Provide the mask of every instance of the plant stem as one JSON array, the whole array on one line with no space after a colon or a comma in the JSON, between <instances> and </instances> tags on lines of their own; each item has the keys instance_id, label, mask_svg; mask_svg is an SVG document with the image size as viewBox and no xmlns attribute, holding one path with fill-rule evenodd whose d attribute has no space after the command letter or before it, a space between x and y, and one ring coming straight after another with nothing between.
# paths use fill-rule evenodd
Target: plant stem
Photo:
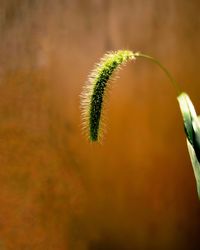
<instances>
[{"instance_id":1,"label":"plant stem","mask_svg":"<svg viewBox=\"0 0 200 250\"><path fill-rule=\"evenodd\" d=\"M135 58L136 57L139 57L148 59L152 61L160 67L164 72L167 76L171 83L175 89L177 93L177 96L180 95L181 92L179 84L178 84L169 72L159 61L152 57L148 55L143 54L139 52L138 52L134 53Z\"/></svg>"}]
</instances>

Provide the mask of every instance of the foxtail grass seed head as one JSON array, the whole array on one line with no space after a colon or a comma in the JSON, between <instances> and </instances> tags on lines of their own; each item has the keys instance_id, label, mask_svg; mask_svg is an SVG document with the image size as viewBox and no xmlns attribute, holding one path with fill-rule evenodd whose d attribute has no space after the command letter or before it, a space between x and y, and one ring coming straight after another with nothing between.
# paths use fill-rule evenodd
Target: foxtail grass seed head
<instances>
[{"instance_id":1,"label":"foxtail grass seed head","mask_svg":"<svg viewBox=\"0 0 200 250\"><path fill-rule=\"evenodd\" d=\"M110 52L104 55L99 64L96 65L92 72L89 76L89 78L83 91L81 97L82 117L85 128L89 131L89 137L90 141L99 141L102 124L102 113L107 88L108 90L109 81L113 75L113 73L128 61L135 59L134 52L127 50L120 50L115 52Z\"/></svg>"},{"instance_id":2,"label":"foxtail grass seed head","mask_svg":"<svg viewBox=\"0 0 200 250\"><path fill-rule=\"evenodd\" d=\"M138 52L134 53L128 50L119 50L115 52L110 52L104 55L99 64L97 64L90 75L82 93L81 98L82 116L83 122L85 127L88 132L90 141L99 141L101 132L102 122L102 110L104 106L105 100L106 91L109 87L110 80L114 72L119 69L121 65L125 64L127 61L134 60L139 57L147 59L158 65L168 78L173 86L177 93L177 97L181 111L185 130L188 149L194 173L196 179L198 195L200 200L200 117L197 116L193 105L189 97L186 93L181 93L180 88L178 84L174 79L169 72L159 61L152 57Z\"/></svg>"}]
</instances>

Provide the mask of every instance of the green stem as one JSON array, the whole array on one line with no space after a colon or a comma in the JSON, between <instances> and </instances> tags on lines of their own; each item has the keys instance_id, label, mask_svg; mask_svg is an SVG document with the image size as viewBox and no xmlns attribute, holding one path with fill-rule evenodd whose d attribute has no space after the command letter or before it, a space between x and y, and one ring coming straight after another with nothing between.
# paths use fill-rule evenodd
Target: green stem
<instances>
[{"instance_id":1,"label":"green stem","mask_svg":"<svg viewBox=\"0 0 200 250\"><path fill-rule=\"evenodd\" d=\"M134 53L135 58L136 57L140 57L151 60L152 61L160 67L164 72L167 76L170 81L175 89L177 93L177 95L181 95L179 94L183 91L180 91L180 87L179 85L174 79L169 72L159 61L152 57L148 55L143 54L139 52L138 52Z\"/></svg>"}]
</instances>

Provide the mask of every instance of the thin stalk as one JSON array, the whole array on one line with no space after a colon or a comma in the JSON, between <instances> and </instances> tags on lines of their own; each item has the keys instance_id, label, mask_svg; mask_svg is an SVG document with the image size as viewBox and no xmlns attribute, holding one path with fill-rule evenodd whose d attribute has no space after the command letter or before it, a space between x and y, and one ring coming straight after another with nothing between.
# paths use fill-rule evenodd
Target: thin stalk
<instances>
[{"instance_id":1,"label":"thin stalk","mask_svg":"<svg viewBox=\"0 0 200 250\"><path fill-rule=\"evenodd\" d=\"M169 72L159 61L152 57L148 55L140 53L141 52L138 52L134 53L135 58L136 57L139 57L151 60L152 61L160 67L164 72L167 76L171 83L175 89L177 93L177 96L181 94L179 93L183 92L180 90L180 86L175 80Z\"/></svg>"}]
</instances>

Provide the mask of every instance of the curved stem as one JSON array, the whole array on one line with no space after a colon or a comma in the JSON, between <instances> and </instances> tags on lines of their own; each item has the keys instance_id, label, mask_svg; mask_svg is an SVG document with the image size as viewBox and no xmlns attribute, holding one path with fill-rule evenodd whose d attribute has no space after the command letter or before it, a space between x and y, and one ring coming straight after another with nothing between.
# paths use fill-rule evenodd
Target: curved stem
<instances>
[{"instance_id":1,"label":"curved stem","mask_svg":"<svg viewBox=\"0 0 200 250\"><path fill-rule=\"evenodd\" d=\"M138 52L134 53L135 58L136 57L140 57L148 59L152 61L160 67L164 72L167 76L170 81L175 89L177 93L178 96L182 91L181 92L180 87L179 85L174 79L169 72L159 61L152 57L148 55L143 54L139 52Z\"/></svg>"}]
</instances>

